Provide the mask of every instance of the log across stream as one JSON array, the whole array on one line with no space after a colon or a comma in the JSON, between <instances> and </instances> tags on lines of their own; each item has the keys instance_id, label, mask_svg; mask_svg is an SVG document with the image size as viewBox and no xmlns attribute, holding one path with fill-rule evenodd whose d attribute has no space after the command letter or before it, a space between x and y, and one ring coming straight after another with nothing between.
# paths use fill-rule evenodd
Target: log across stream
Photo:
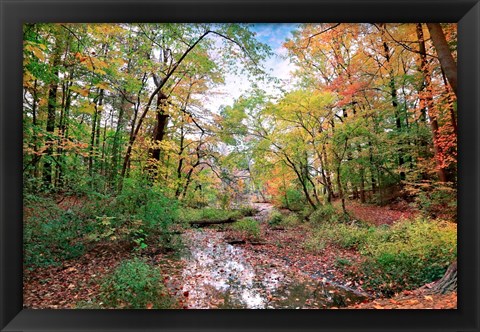
<instances>
[{"instance_id":1,"label":"log across stream","mask_svg":"<svg viewBox=\"0 0 480 332\"><path fill-rule=\"evenodd\" d=\"M188 295L186 302L188 308L313 308L341 307L365 300L365 296L355 291L303 273L293 273L285 261L268 257L263 254L241 246L228 244L224 237L224 233L210 228L190 229L183 235L185 244L189 250L189 254L185 259L182 275L183 287L180 292ZM256 218L260 223L263 216Z\"/></svg>"}]
</instances>

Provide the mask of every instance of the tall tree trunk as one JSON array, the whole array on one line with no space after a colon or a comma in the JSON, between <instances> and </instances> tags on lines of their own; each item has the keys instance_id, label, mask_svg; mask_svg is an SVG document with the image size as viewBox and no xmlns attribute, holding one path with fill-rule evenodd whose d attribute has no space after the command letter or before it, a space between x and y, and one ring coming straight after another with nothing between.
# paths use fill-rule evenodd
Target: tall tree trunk
<instances>
[{"instance_id":1,"label":"tall tree trunk","mask_svg":"<svg viewBox=\"0 0 480 332\"><path fill-rule=\"evenodd\" d=\"M330 176L326 169L327 159L325 148L325 146L322 147L322 152L319 156L321 171L322 177L325 184L325 186L327 193L327 203L331 203L333 196L333 191Z\"/></svg>"},{"instance_id":2,"label":"tall tree trunk","mask_svg":"<svg viewBox=\"0 0 480 332\"><path fill-rule=\"evenodd\" d=\"M372 143L369 139L368 143L369 149L369 160L371 179L371 186L372 194L375 195L376 193L377 185L376 187L375 170L374 164L373 147Z\"/></svg>"},{"instance_id":3,"label":"tall tree trunk","mask_svg":"<svg viewBox=\"0 0 480 332\"><path fill-rule=\"evenodd\" d=\"M153 141L155 144L161 142L164 138L168 122L169 115L165 113L164 109L167 96L160 91L157 98L156 113L156 123L153 134ZM160 161L160 154L161 150L159 147L155 147L151 149L150 148L149 153L150 157L156 161Z\"/></svg>"},{"instance_id":4,"label":"tall tree trunk","mask_svg":"<svg viewBox=\"0 0 480 332\"><path fill-rule=\"evenodd\" d=\"M133 146L144 120L150 108L155 97L159 94L161 90L183 61L186 57L196 46L199 42L209 34L215 32L209 30L196 39L180 57L178 61L174 64L171 67L164 77L160 79L154 79L156 88L150 95L149 99L143 111L140 115L138 122L135 127L135 121L133 122L132 127L132 135L131 135L125 156L122 171L122 178L125 176L127 168L130 162L130 159Z\"/></svg>"},{"instance_id":5,"label":"tall tree trunk","mask_svg":"<svg viewBox=\"0 0 480 332\"><path fill-rule=\"evenodd\" d=\"M365 169L362 163L359 164L360 170L359 169L360 181L360 186L359 195L361 203L365 203ZM357 147L358 156L360 159L362 151L360 143Z\"/></svg>"},{"instance_id":6,"label":"tall tree trunk","mask_svg":"<svg viewBox=\"0 0 480 332\"><path fill-rule=\"evenodd\" d=\"M103 104L103 89L99 89L97 98L95 104L95 111L92 118L92 127L90 141L88 165L89 172L91 177L93 176L93 166L95 147L99 140L99 129L101 114L101 107Z\"/></svg>"},{"instance_id":7,"label":"tall tree trunk","mask_svg":"<svg viewBox=\"0 0 480 332\"><path fill-rule=\"evenodd\" d=\"M179 161L177 167L177 182L178 180L177 188L175 193L175 197L179 197L179 196L183 189L182 186L182 172L184 159L182 155L184 151L184 127L183 122L180 127L180 143L178 157L179 155Z\"/></svg>"},{"instance_id":8,"label":"tall tree trunk","mask_svg":"<svg viewBox=\"0 0 480 332\"><path fill-rule=\"evenodd\" d=\"M341 169L339 165L336 170L337 175L336 177L339 195L339 197L341 200L341 204L343 213L346 215L347 213L345 203L344 191L342 187L341 174Z\"/></svg>"},{"instance_id":9,"label":"tall tree trunk","mask_svg":"<svg viewBox=\"0 0 480 332\"><path fill-rule=\"evenodd\" d=\"M441 155L442 151L438 143L438 130L439 128L437 119L434 108L434 103L432 93L431 78L431 74L428 65L426 55L425 41L424 40L423 31L420 26L421 29L417 28L417 33L419 44L419 50L420 56L424 82L424 87L426 91L425 97L424 99L425 105L428 111L428 115L430 119L430 125L432 133L433 138L434 156L437 167L436 168L437 174L440 182L447 182L448 179L446 170L443 166L441 160Z\"/></svg>"},{"instance_id":10,"label":"tall tree trunk","mask_svg":"<svg viewBox=\"0 0 480 332\"><path fill-rule=\"evenodd\" d=\"M46 151L46 159L44 163L43 174L44 183L49 187L52 186L53 155L53 139L55 127L56 113L59 70L61 51L61 44L58 36L57 38L53 58L51 65L53 69L53 78L49 86L48 95L47 117L46 130L48 134L48 147Z\"/></svg>"},{"instance_id":11,"label":"tall tree trunk","mask_svg":"<svg viewBox=\"0 0 480 332\"><path fill-rule=\"evenodd\" d=\"M457 95L457 66L456 62L453 57L444 34L440 24L438 23L427 23L427 26L438 56L441 66L445 73L455 95Z\"/></svg>"},{"instance_id":12,"label":"tall tree trunk","mask_svg":"<svg viewBox=\"0 0 480 332\"><path fill-rule=\"evenodd\" d=\"M33 149L35 153L32 159L32 176L36 179L40 177L39 170L39 163L41 156L37 154L39 147L38 145L39 143L37 132L38 131L37 126L38 125L37 120L38 93L37 86L38 88L38 80L35 78L34 83L32 95L33 96L32 105L32 116L33 134L32 138L33 142Z\"/></svg>"}]
</instances>

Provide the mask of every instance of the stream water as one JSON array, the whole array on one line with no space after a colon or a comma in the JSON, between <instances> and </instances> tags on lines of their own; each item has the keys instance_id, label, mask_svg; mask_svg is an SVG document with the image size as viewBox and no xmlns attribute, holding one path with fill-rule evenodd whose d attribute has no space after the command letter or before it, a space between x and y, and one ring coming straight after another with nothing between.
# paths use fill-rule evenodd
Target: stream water
<instances>
[{"instance_id":1,"label":"stream water","mask_svg":"<svg viewBox=\"0 0 480 332\"><path fill-rule=\"evenodd\" d=\"M185 266L182 273L183 287L181 291L186 298L187 307L192 309L211 308L248 308L252 309L267 308L323 308L343 306L361 301L365 299L362 295L343 287L333 285L324 279L320 279L304 274L292 273L285 261L278 261L261 253L246 249L241 246L234 246L225 242L224 233L217 230L204 228L188 230L184 235L184 241L188 248L190 253L185 259ZM254 218L260 222L264 220L264 215L271 210L271 205L266 203L256 203L263 205L255 207L260 211Z\"/></svg>"}]
</instances>

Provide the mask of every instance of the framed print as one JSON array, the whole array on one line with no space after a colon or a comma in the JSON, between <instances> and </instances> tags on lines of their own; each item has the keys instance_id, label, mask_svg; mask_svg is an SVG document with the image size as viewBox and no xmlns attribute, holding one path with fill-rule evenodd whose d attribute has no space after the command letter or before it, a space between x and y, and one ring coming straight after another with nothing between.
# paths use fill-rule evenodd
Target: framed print
<instances>
[{"instance_id":1,"label":"framed print","mask_svg":"<svg viewBox=\"0 0 480 332\"><path fill-rule=\"evenodd\" d=\"M153 330L164 331L239 330L478 331L479 272L479 156L479 69L480 5L474 0L455 2L446 0L369 2L365 1L301 1L263 0L252 2L223 1L1 1L1 237L1 299L0 324L2 331L59 330Z\"/></svg>"}]
</instances>

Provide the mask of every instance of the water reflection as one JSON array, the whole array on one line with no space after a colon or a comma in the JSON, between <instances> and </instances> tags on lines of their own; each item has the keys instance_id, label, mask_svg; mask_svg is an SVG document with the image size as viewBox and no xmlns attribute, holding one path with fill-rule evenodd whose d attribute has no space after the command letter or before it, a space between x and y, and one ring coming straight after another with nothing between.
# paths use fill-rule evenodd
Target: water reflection
<instances>
[{"instance_id":1,"label":"water reflection","mask_svg":"<svg viewBox=\"0 0 480 332\"><path fill-rule=\"evenodd\" d=\"M268 259L258 259L260 254L249 252L240 247L236 247L224 242L223 234L211 229L191 230L184 235L184 239L190 251L190 256L186 258L186 262L182 277L184 281L182 292L188 295L186 300L189 308L247 308L251 309L270 308L325 308L333 306L342 306L364 300L362 296L341 288L329 285L320 280L305 276L299 278L288 271L288 266L278 268L286 263L282 262L268 263ZM267 263L263 264L252 265L252 261L261 261ZM254 260L250 255L257 255Z\"/></svg>"}]
</instances>

